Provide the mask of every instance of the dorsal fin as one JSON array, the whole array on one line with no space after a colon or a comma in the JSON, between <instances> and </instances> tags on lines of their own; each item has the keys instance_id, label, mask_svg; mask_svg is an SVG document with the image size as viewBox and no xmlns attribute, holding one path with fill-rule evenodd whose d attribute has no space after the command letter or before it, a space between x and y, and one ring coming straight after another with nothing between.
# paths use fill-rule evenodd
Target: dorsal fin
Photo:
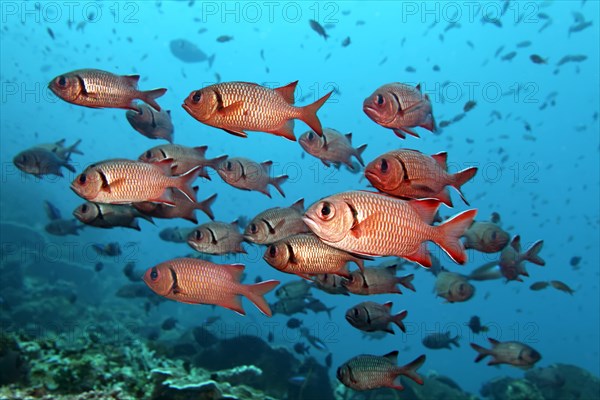
<instances>
[{"instance_id":1,"label":"dorsal fin","mask_svg":"<svg viewBox=\"0 0 600 400\"><path fill-rule=\"evenodd\" d=\"M304 198L301 198L291 205L290 208L294 209L300 212L300 213L304 213Z\"/></svg>"},{"instance_id":2,"label":"dorsal fin","mask_svg":"<svg viewBox=\"0 0 600 400\"><path fill-rule=\"evenodd\" d=\"M227 269L227 270L235 281L240 282L242 275L244 271L245 267L243 264L226 264L222 266Z\"/></svg>"},{"instance_id":3,"label":"dorsal fin","mask_svg":"<svg viewBox=\"0 0 600 400\"><path fill-rule=\"evenodd\" d=\"M232 222L231 223L230 225L236 229L238 229L239 225L239 219L237 219Z\"/></svg>"},{"instance_id":4,"label":"dorsal fin","mask_svg":"<svg viewBox=\"0 0 600 400\"><path fill-rule=\"evenodd\" d=\"M413 200L409 201L409 204L413 209L426 224L432 224L437 211L441 203L438 199L424 199L422 200Z\"/></svg>"},{"instance_id":5,"label":"dorsal fin","mask_svg":"<svg viewBox=\"0 0 600 400\"><path fill-rule=\"evenodd\" d=\"M200 157L205 157L206 149L207 151L207 147L206 145L204 146L199 146L193 148Z\"/></svg>"},{"instance_id":6,"label":"dorsal fin","mask_svg":"<svg viewBox=\"0 0 600 400\"><path fill-rule=\"evenodd\" d=\"M137 88L138 82L140 78L140 75L125 75L127 76L123 76L129 83L132 87Z\"/></svg>"},{"instance_id":7,"label":"dorsal fin","mask_svg":"<svg viewBox=\"0 0 600 400\"><path fill-rule=\"evenodd\" d=\"M273 162L270 160L266 160L268 161L265 161L260 164L265 172L269 172L271 165L272 167Z\"/></svg>"},{"instance_id":8,"label":"dorsal fin","mask_svg":"<svg viewBox=\"0 0 600 400\"><path fill-rule=\"evenodd\" d=\"M387 359L395 365L397 364L397 357L399 352L396 350L397 351L393 351L384 355L382 356Z\"/></svg>"},{"instance_id":9,"label":"dorsal fin","mask_svg":"<svg viewBox=\"0 0 600 400\"><path fill-rule=\"evenodd\" d=\"M439 165L445 172L447 169L447 152L441 152L431 156Z\"/></svg>"},{"instance_id":10,"label":"dorsal fin","mask_svg":"<svg viewBox=\"0 0 600 400\"><path fill-rule=\"evenodd\" d=\"M293 105L295 101L294 98L294 94L296 86L298 82L299 81L294 81L284 86L273 89L282 96L287 103Z\"/></svg>"},{"instance_id":11,"label":"dorsal fin","mask_svg":"<svg viewBox=\"0 0 600 400\"><path fill-rule=\"evenodd\" d=\"M518 253L521 253L520 235L516 235L512 240L510 244L513 249Z\"/></svg>"},{"instance_id":12,"label":"dorsal fin","mask_svg":"<svg viewBox=\"0 0 600 400\"><path fill-rule=\"evenodd\" d=\"M348 140L351 145L352 139L352 133L350 132L345 135L345 136Z\"/></svg>"},{"instance_id":13,"label":"dorsal fin","mask_svg":"<svg viewBox=\"0 0 600 400\"><path fill-rule=\"evenodd\" d=\"M387 308L388 311L391 310L392 306L393 306L393 302L390 301L383 304L383 306Z\"/></svg>"}]
</instances>

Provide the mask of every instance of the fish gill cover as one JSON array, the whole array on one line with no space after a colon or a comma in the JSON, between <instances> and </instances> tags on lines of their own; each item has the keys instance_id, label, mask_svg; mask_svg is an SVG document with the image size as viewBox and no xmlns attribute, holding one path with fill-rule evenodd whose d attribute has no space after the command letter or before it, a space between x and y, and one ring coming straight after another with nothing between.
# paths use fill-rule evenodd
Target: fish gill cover
<instances>
[{"instance_id":1,"label":"fish gill cover","mask_svg":"<svg viewBox=\"0 0 600 400\"><path fill-rule=\"evenodd\" d=\"M599 391L599 146L598 3L590 1L380 2L221 2L188 0L141 2L1 2L1 123L0 398L192 398L287 399L436 398L595 398Z\"/></svg>"}]
</instances>

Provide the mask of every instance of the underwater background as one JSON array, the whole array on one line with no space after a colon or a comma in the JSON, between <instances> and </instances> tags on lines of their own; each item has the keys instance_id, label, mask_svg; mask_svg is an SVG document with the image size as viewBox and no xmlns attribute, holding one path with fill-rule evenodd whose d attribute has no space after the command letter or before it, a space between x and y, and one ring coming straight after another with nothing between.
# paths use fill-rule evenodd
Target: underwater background
<instances>
[{"instance_id":1,"label":"underwater background","mask_svg":"<svg viewBox=\"0 0 600 400\"><path fill-rule=\"evenodd\" d=\"M437 376L447 376L461 388L446 386L441 392L496 398L518 384L524 398L585 398L597 397L600 370L599 223L599 3L595 1L489 2L249 2L150 1L144 2L8 2L1 2L1 226L2 262L0 282L1 333L0 372L3 396L56 396L96 391L98 398L178 398L172 392L162 392L166 377L193 385L212 380L222 393L241 398L334 398L379 398L436 398L425 390ZM298 80L296 104L306 105L335 90L318 114L323 126L351 133L353 146L369 144L362 156L367 163L387 151L403 147L429 154L447 151L450 172L477 165L478 173L462 190L483 221L495 212L501 216L502 227L512 235L520 234L524 248L541 238L546 266L529 265L525 282L475 281L476 295L468 302L448 304L433 293L435 277L422 267L404 266L414 277L415 292L369 296L369 301L394 303L394 310L408 310L407 331L377 338L367 337L344 321L345 310L368 298L357 296L335 296L312 288L312 295L334 309L330 312L294 314L328 349L311 348L308 355L296 354L294 345L307 340L285 325L291 316L277 314L267 319L244 298L245 317L220 307L161 301L149 289L142 296L125 298L116 293L131 282L121 271L128 262L135 263L137 277L157 263L194 252L184 243L163 242L158 233L166 227L195 227L190 221L175 220L140 221L141 230L84 228L75 236L48 235L44 200L53 203L66 219L82 201L68 185L89 163L112 158L136 158L149 148L166 142L140 136L127 122L124 110L83 108L63 102L47 89L48 82L60 73L82 68L96 68L123 75L141 74L140 89L168 88L158 102L171 113L177 145L208 146L207 157L226 155L273 161L272 175L288 174L284 198L271 188L272 197L229 187L210 169L211 181L199 180L199 200L218 193L213 209L217 220L251 219L266 208L287 206L304 197L306 206L330 194L369 187L363 174L325 166L294 142L256 131L243 139L196 122L180 106L190 92L220 81L250 81L273 88ZM434 133L419 129L420 138L401 139L369 119L362 110L362 101L381 85L391 82L418 84L431 100L436 123L454 120ZM377 393L354 394L339 388L334 369L350 358L363 353L381 355L398 349L400 366L425 353L428 359L419 372L427 378L422 388L407 382L406 393L385 389ZM487 336L503 341L516 340L536 348L543 356L536 368L570 364L554 374L586 394L576 397L561 383L562 394L521 382L525 372L510 366L490 367L473 361L476 355L468 343L487 345ZM64 139L68 145L81 138L80 154L70 159L77 172L40 179L20 172L11 161L18 152L35 145ZM247 254L210 257L214 263L244 263L247 283L258 277L289 282L300 278L274 270L262 258L264 247L244 243ZM499 256L469 251L467 265L457 266L436 245L428 245L447 270L466 274ZM214 61L187 63L170 52L170 41L188 39ZM460 336L460 347L430 351L421 342L427 334L448 332ZM562 280L575 291L572 295L553 289L530 291L532 282ZM99 256L92 245L119 242L123 253L114 257ZM466 324L476 314L490 331L475 335ZM441 207L442 217L468 209L453 192L454 208ZM264 373L241 371L220 376L213 372L253 364ZM207 344L193 335L201 325L217 339ZM325 39L311 28L309 20L320 22L329 37ZM497 377L513 378L489 390L479 391ZM569 30L582 16L592 24L580 31ZM298 120L294 129L297 137L309 128ZM169 317L177 321L174 329L160 328ZM586 55L573 62L559 62L568 55ZM459 119L468 100L477 105ZM532 54L540 55L546 63L532 62ZM272 304L277 299L273 291L265 297ZM332 368L325 368L327 354L332 356ZM211 316L221 317L208 325L204 322ZM197 212L200 224L209 219ZM242 384L249 392L234 392ZM376 266L386 258L366 263Z\"/></svg>"}]
</instances>

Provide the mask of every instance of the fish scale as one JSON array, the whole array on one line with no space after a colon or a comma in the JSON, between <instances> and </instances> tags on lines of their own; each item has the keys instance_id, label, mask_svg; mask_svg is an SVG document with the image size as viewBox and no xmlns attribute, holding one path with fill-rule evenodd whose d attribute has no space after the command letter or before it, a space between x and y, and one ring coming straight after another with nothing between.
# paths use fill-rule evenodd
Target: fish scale
<instances>
[{"instance_id":1,"label":"fish scale","mask_svg":"<svg viewBox=\"0 0 600 400\"><path fill-rule=\"evenodd\" d=\"M131 80L127 78L98 70L85 70L85 74L82 78L85 83L85 88L88 93L92 93L95 95L86 97L86 101L92 104L117 104L121 103L123 98L132 98L137 96L138 92L136 88L131 84Z\"/></svg>"},{"instance_id":2,"label":"fish scale","mask_svg":"<svg viewBox=\"0 0 600 400\"><path fill-rule=\"evenodd\" d=\"M356 370L360 372L360 380L369 383L369 385L376 387L389 385L392 380L396 377L396 372L399 368L386 358L369 355L363 355L355 358L351 364L353 370Z\"/></svg>"},{"instance_id":3,"label":"fish scale","mask_svg":"<svg viewBox=\"0 0 600 400\"><path fill-rule=\"evenodd\" d=\"M193 303L203 302L208 303L221 303L230 296L240 294L240 284L236 282L228 271L222 267L205 264L201 265L189 262L185 262L172 267L177 275L178 281L178 285L181 291L181 299L186 302Z\"/></svg>"}]
</instances>

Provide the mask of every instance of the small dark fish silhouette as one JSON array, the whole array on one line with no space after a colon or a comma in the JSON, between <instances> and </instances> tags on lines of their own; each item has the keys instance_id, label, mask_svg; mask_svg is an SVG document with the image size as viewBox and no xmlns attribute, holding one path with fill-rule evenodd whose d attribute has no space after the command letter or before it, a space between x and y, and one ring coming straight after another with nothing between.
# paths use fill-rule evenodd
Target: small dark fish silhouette
<instances>
[{"instance_id":1,"label":"small dark fish silhouette","mask_svg":"<svg viewBox=\"0 0 600 400\"><path fill-rule=\"evenodd\" d=\"M326 40L329 37L326 32L324 27L320 25L317 21L311 19L309 22L311 28Z\"/></svg>"},{"instance_id":2,"label":"small dark fish silhouette","mask_svg":"<svg viewBox=\"0 0 600 400\"><path fill-rule=\"evenodd\" d=\"M547 60L536 54L534 54L530 56L531 61L536 64L547 64Z\"/></svg>"}]
</instances>

